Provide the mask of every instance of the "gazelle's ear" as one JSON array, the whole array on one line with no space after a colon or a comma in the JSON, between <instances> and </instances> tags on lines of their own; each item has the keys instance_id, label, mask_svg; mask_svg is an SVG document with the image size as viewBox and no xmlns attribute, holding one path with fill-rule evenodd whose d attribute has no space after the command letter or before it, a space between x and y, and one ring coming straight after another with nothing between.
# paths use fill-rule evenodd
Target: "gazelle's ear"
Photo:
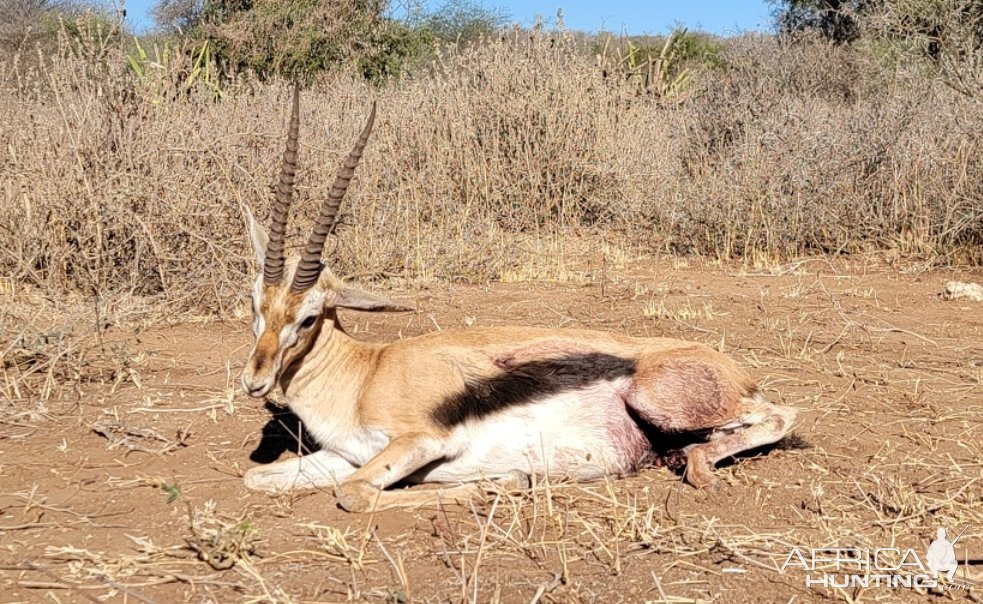
<instances>
[{"instance_id":1,"label":"gazelle's ear","mask_svg":"<svg viewBox=\"0 0 983 604\"><path fill-rule=\"evenodd\" d=\"M260 266L264 266L269 239L268 235L264 229L256 222L252 213L248 206L243 205L247 217L249 234L253 249Z\"/></svg>"},{"instance_id":2,"label":"gazelle's ear","mask_svg":"<svg viewBox=\"0 0 983 604\"><path fill-rule=\"evenodd\" d=\"M397 304L386 298L354 288L348 287L344 287L338 291L331 305L337 307L370 312L403 312L412 311L416 309Z\"/></svg>"}]
</instances>

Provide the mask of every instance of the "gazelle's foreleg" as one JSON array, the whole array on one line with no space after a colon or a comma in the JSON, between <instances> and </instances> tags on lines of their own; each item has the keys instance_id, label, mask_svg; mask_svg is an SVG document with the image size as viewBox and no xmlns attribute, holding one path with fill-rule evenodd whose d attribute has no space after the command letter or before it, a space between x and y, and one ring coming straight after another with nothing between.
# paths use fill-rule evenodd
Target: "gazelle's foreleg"
<instances>
[{"instance_id":1,"label":"gazelle's foreleg","mask_svg":"<svg viewBox=\"0 0 983 604\"><path fill-rule=\"evenodd\" d=\"M452 486L442 485L435 488L418 488L392 491L386 490L372 490L371 500L364 510L356 510L343 506L347 511L380 511L397 508L413 508L423 506L435 506L439 504L449 504L464 505L471 499L489 492L495 492L496 488L506 490L530 488L530 476L518 469L501 477L488 481L460 484Z\"/></svg>"},{"instance_id":2,"label":"gazelle's foreleg","mask_svg":"<svg viewBox=\"0 0 983 604\"><path fill-rule=\"evenodd\" d=\"M439 460L447 454L443 442L427 434L412 433L401 436L391 441L385 449L359 469L335 489L335 493L342 508L348 511L367 511L373 508L381 496L380 491L431 463Z\"/></svg>"},{"instance_id":3,"label":"gazelle's foreleg","mask_svg":"<svg viewBox=\"0 0 983 604\"><path fill-rule=\"evenodd\" d=\"M299 489L307 489L333 487L339 484L356 472L357 468L340 456L325 450L321 450L310 454L280 462L252 468L245 473L244 480L246 487L251 490L275 492Z\"/></svg>"}]
</instances>

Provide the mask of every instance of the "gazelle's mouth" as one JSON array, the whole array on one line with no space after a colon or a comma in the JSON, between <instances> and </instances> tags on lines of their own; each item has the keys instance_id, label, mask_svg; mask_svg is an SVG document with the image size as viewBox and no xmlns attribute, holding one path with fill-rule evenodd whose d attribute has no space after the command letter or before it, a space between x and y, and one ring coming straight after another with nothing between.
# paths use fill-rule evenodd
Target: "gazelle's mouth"
<instances>
[{"instance_id":1,"label":"gazelle's mouth","mask_svg":"<svg viewBox=\"0 0 983 604\"><path fill-rule=\"evenodd\" d=\"M271 380L264 382L254 382L246 378L245 373L241 379L242 390L251 397L256 398L261 398L266 396L272 389L275 383L275 380Z\"/></svg>"},{"instance_id":2,"label":"gazelle's mouth","mask_svg":"<svg viewBox=\"0 0 983 604\"><path fill-rule=\"evenodd\" d=\"M270 392L271 388L271 384L267 384L258 388L250 389L248 391L248 395L254 398L263 398Z\"/></svg>"}]
</instances>

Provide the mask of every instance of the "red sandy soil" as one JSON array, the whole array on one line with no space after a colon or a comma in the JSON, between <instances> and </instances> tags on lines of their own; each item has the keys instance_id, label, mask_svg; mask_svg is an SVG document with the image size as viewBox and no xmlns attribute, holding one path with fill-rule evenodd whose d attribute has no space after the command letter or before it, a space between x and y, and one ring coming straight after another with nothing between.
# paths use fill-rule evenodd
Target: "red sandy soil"
<instances>
[{"instance_id":1,"label":"red sandy soil","mask_svg":"<svg viewBox=\"0 0 983 604\"><path fill-rule=\"evenodd\" d=\"M722 465L718 488L695 491L666 469L648 469L633 477L589 484L542 483L531 491L490 492L472 504L353 515L339 510L330 491L271 496L246 491L240 476L249 466L296 454L295 422L284 410L246 398L238 389L238 373L251 345L248 322L194 324L107 334L128 368L116 382L83 383L77 393L69 388L31 414L0 422L0 600L6 602L338 602L342 601L665 602L977 601L983 597L983 304L940 299L946 280L983 281L981 271L917 271L848 269L816 259L762 272L659 259L624 268L616 277L557 284L436 285L388 292L400 300L416 300L420 311L406 315L345 315L355 337L379 341L442 329L511 324L604 329L635 335L662 335L701 341L728 352L750 369L770 398L802 410L793 436L774 448ZM962 563L956 583L976 585L959 591L806 587L802 568L780 569L790 550L838 546L913 548L922 559L939 525L954 534L969 526L955 548Z\"/></svg>"}]
</instances>

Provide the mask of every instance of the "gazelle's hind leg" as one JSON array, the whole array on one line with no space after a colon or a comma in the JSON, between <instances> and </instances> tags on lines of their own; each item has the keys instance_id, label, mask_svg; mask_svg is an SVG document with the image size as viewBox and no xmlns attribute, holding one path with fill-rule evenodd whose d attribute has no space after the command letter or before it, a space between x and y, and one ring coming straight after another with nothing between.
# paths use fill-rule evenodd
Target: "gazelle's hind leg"
<instances>
[{"instance_id":1,"label":"gazelle's hind leg","mask_svg":"<svg viewBox=\"0 0 983 604\"><path fill-rule=\"evenodd\" d=\"M293 490L334 487L353 474L358 469L340 456L325 450L321 450L307 455L249 469L244 476L245 485L248 489L256 491L279 492Z\"/></svg>"},{"instance_id":2,"label":"gazelle's hind leg","mask_svg":"<svg viewBox=\"0 0 983 604\"><path fill-rule=\"evenodd\" d=\"M715 483L713 468L719 460L745 450L776 442L788 432L795 418L795 409L773 405L758 393L752 381L731 360L708 349L698 349L678 352L675 356L644 358L639 362L634 390L626 401L641 418L655 427L668 433L708 432L710 442L693 445L687 448L686 480L697 488Z\"/></svg>"},{"instance_id":3,"label":"gazelle's hind leg","mask_svg":"<svg viewBox=\"0 0 983 604\"><path fill-rule=\"evenodd\" d=\"M692 445L687 450L686 481L695 487L700 488L714 484L716 480L714 473L715 464L725 458L747 450L779 441L790 429L797 413L792 408L779 406L767 401L760 394L756 393L750 397L742 398L741 402L745 405L745 411L736 421L713 429L709 437L709 442Z\"/></svg>"},{"instance_id":4,"label":"gazelle's hind leg","mask_svg":"<svg viewBox=\"0 0 983 604\"><path fill-rule=\"evenodd\" d=\"M475 482L452 486L427 489L397 490L381 490L377 492L368 509L363 511L380 511L398 508L412 508L424 506L434 506L438 504L465 504L471 499L488 491L487 483L479 483ZM499 488L506 490L530 488L530 480L528 475L520 471L513 471L503 477L492 480Z\"/></svg>"}]
</instances>

